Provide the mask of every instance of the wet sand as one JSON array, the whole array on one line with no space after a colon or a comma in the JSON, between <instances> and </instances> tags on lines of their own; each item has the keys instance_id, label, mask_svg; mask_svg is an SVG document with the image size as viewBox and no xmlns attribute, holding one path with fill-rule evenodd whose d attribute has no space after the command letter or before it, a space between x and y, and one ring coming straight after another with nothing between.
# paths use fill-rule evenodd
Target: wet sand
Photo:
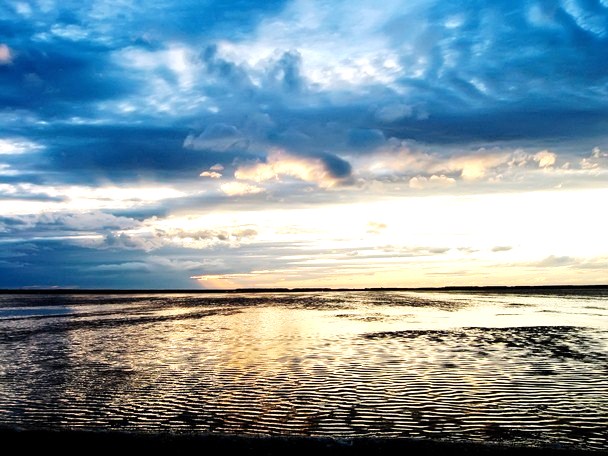
<instances>
[{"instance_id":1,"label":"wet sand","mask_svg":"<svg viewBox=\"0 0 608 456\"><path fill-rule=\"evenodd\" d=\"M177 439L184 446L197 439L197 445L255 445L262 448L286 445L332 445L362 452L372 444L386 448L423 448L427 445L474 448L477 452L500 445L607 451L608 445L608 303L605 295L545 293L535 295L444 293L355 292L221 295L64 295L0 296L0 428L47 431L36 437L57 444L98 439L106 446L126 440L132 443ZM27 434L10 433L8 438L28 441Z\"/></svg>"}]
</instances>

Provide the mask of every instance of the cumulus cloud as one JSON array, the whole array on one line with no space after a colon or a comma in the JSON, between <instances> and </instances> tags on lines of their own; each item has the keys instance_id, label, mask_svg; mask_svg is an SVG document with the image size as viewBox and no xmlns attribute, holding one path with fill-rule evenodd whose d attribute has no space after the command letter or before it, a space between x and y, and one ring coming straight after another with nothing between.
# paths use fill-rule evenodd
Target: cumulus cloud
<instances>
[{"instance_id":1,"label":"cumulus cloud","mask_svg":"<svg viewBox=\"0 0 608 456\"><path fill-rule=\"evenodd\" d=\"M538 163L539 168L545 168L555 165L557 157L555 153L546 150L535 153L532 159Z\"/></svg>"},{"instance_id":2,"label":"cumulus cloud","mask_svg":"<svg viewBox=\"0 0 608 456\"><path fill-rule=\"evenodd\" d=\"M270 181L278 182L286 178L293 178L308 182L312 182L323 188L329 188L338 184L350 175L350 165L339 158L326 155L321 155L317 157L302 157L293 155L281 150L274 150L268 156L265 162L245 165L238 168L235 173L235 179L253 181L259 183Z\"/></svg>"}]
</instances>

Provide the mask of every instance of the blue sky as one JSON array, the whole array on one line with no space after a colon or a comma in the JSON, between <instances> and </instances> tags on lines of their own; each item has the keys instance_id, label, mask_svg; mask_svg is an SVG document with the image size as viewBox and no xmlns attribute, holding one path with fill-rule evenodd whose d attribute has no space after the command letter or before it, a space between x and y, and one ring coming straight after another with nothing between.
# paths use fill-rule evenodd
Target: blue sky
<instances>
[{"instance_id":1,"label":"blue sky","mask_svg":"<svg viewBox=\"0 0 608 456\"><path fill-rule=\"evenodd\" d=\"M0 287L175 288L262 286L399 286L564 283L605 283L608 276L608 247L602 234L608 224L604 208L608 191L608 4L605 0L471 1L452 2L426 1L349 1L110 1L80 2L43 0L0 3Z\"/></svg>"}]
</instances>

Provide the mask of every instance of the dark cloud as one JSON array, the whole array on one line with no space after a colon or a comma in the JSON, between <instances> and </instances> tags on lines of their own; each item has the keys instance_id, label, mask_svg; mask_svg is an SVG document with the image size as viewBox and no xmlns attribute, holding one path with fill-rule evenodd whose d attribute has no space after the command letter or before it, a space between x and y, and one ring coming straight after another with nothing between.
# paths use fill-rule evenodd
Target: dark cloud
<instances>
[{"instance_id":1,"label":"dark cloud","mask_svg":"<svg viewBox=\"0 0 608 456\"><path fill-rule=\"evenodd\" d=\"M284 53L276 62L269 74L270 78L276 82L280 87L288 93L293 92L298 92L304 87L306 83L301 74L301 55L296 51L289 51Z\"/></svg>"},{"instance_id":2,"label":"dark cloud","mask_svg":"<svg viewBox=\"0 0 608 456\"><path fill-rule=\"evenodd\" d=\"M179 263L175 263L173 267L167 267L167 264L149 263L150 255L144 251L136 250L121 250L120 256L112 249L102 250L88 248L56 241L33 241L22 244L3 244L3 251L14 252L16 256L0 261L0 288L16 288L37 286L41 287L68 286L86 288L149 288L153 282L156 288L192 288L193 282L179 267ZM171 258L173 252L164 252L164 256ZM145 267L134 267L135 264L149 264Z\"/></svg>"},{"instance_id":3,"label":"dark cloud","mask_svg":"<svg viewBox=\"0 0 608 456\"><path fill-rule=\"evenodd\" d=\"M568 170L599 170L584 177L590 188L602 181L603 156L588 156L593 147L607 148L608 8L600 0L494 0L404 2L378 10L376 4L361 2L356 11L337 2L312 2L304 13L299 2L239 0L233 2L160 0L149 4L126 0L120 6L102 0L95 2L50 2L44 7L23 2L0 4L0 139L21 138L37 146L23 152L0 152L0 201L12 204L48 204L47 215L3 215L0 224L3 248L0 285L146 286L153 279L160 286L193 286L177 266L203 274L195 264L200 251L168 246L161 236L140 237L123 231L154 217L226 209L293 207L366 198L365 170L355 168L385 154L376 183L400 183L425 182L458 181L468 165L458 161L473 153L486 182L468 181L470 192L496 191L499 180L513 177L510 189L537 189L521 176L540 175L537 161L512 163L514 155L498 164L484 164L480 158L502 154L491 147L522 148L527 155L549 148L556 158L539 179L546 188L570 184ZM182 197L73 214L53 213L53 205L72 198L44 191L45 186L136 186L148 183L184 190ZM276 267L285 263L243 259L260 253L260 247L240 246L241 253L215 245L255 238L255 233L206 229L175 235L211 241L214 255L227 261L207 268L215 273ZM236 170L267 163L270 176L261 182L259 194L227 196L219 189L234 180ZM565 266L574 260L551 256L535 266ZM221 164L221 178L204 180L199 173ZM425 249L397 255L440 255L448 249ZM150 255L167 256L165 277ZM22 240L64 236L63 240L27 243ZM79 235L94 235L96 242L77 241ZM322 177L305 174L320 167ZM339 184L324 186L327 175ZM285 160L291 171L271 160ZM494 253L511 248L498 245Z\"/></svg>"},{"instance_id":4,"label":"dark cloud","mask_svg":"<svg viewBox=\"0 0 608 456\"><path fill-rule=\"evenodd\" d=\"M122 97L136 89L129 79L128 74L115 67L110 61L108 50L86 43L56 41L51 43L29 43L21 45L14 51L15 55L10 65L0 65L0 103L4 108L33 110L48 117L59 117L63 115L82 115L92 110L87 104L98 101Z\"/></svg>"},{"instance_id":5,"label":"dark cloud","mask_svg":"<svg viewBox=\"0 0 608 456\"><path fill-rule=\"evenodd\" d=\"M351 176L352 168L349 162L335 155L328 153L321 153L317 155L321 161L324 165L332 177L339 178L345 178Z\"/></svg>"},{"instance_id":6,"label":"dark cloud","mask_svg":"<svg viewBox=\"0 0 608 456\"><path fill-rule=\"evenodd\" d=\"M353 129L348 132L348 145L349 145L358 149L372 149L377 146L381 145L386 141L383 132L378 129L364 129L360 128L358 129Z\"/></svg>"},{"instance_id":7,"label":"dark cloud","mask_svg":"<svg viewBox=\"0 0 608 456\"><path fill-rule=\"evenodd\" d=\"M247 157L251 156L238 150L219 151L209 150L200 151L184 146L184 140L188 134L188 130L184 128L143 126L116 126L69 126L35 132L35 137L41 141L45 141L45 136L53 134L46 142L48 147L44 155L36 162L30 162L26 165L33 171L45 173L46 182L99 183L149 180L196 179L201 171L218 163L230 164L237 157Z\"/></svg>"}]
</instances>

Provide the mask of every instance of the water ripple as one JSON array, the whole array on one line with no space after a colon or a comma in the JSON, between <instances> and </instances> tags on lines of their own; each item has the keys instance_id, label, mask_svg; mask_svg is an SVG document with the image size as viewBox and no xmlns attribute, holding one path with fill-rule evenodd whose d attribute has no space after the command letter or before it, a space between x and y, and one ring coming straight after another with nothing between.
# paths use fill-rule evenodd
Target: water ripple
<instances>
[{"instance_id":1,"label":"water ripple","mask_svg":"<svg viewBox=\"0 0 608 456\"><path fill-rule=\"evenodd\" d=\"M0 321L0 424L28 428L112 429L154 431L177 431L277 435L416 437L535 444L539 442L575 448L608 449L608 332L602 317L586 325L581 309L592 305L599 315L608 315L605 298L577 300L543 296L506 297L502 296L447 296L444 302L436 295L388 293L312 293L279 295L128 297L53 296L53 302L28 297L22 307L18 298L3 298L0 308L14 313ZM458 324L475 320L476 311L480 321L492 314L495 327ZM515 302L523 314L504 313ZM44 309L55 306L68 311L44 313Z\"/></svg>"}]
</instances>

